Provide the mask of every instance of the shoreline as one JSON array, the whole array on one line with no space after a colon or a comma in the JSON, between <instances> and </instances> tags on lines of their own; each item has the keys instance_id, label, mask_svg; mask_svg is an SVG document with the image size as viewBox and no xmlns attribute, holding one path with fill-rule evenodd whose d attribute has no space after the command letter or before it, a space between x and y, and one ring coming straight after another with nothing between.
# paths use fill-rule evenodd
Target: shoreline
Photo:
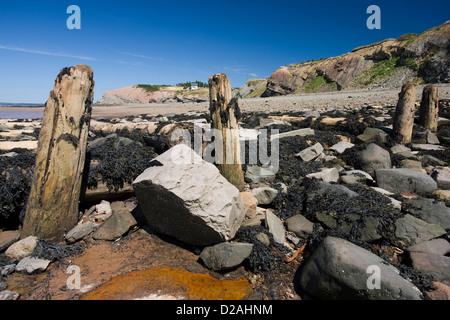
<instances>
[{"instance_id":1,"label":"shoreline","mask_svg":"<svg viewBox=\"0 0 450 320\"><path fill-rule=\"evenodd\" d=\"M390 106L396 105L401 88L393 89L357 90L290 95L261 98L243 98L239 99L239 105L242 111L247 112L277 112L275 111L285 112L309 109L321 109L330 110L348 107L359 107L371 105ZM159 103L137 104L113 105L103 105L93 104L92 117L94 119L104 118L108 119L145 114L156 116L160 115L175 114L180 114L192 111L209 112L209 102L193 103L179 103ZM45 107L23 106L10 106L6 107L0 107L0 111L44 112ZM437 84L439 91L439 99L450 99L450 84L445 83L443 84ZM416 88L416 101L420 101L424 85L418 85Z\"/></svg>"}]
</instances>

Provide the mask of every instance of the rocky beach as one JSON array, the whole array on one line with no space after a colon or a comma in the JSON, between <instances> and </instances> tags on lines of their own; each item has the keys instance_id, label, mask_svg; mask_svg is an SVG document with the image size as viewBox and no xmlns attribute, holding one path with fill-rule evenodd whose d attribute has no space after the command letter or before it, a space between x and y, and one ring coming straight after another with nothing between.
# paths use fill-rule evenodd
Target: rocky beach
<instances>
[{"instance_id":1,"label":"rocky beach","mask_svg":"<svg viewBox=\"0 0 450 320\"><path fill-rule=\"evenodd\" d=\"M40 119L1 119L0 164L2 168L0 255L1 299L39 300L44 299L134 299L195 300L199 299L290 300L327 299L448 300L450 296L450 239L450 86L440 83L438 128L434 133L419 124L419 109L422 99L423 86L416 86L416 115L410 143L397 143L393 137L393 125L400 89L355 91L249 99L239 99L239 138L246 155L252 143L262 144L262 133L278 130L269 140L278 142L279 167L276 171L270 163L243 163L245 186L240 191L225 180L214 165L204 161L193 151L194 143L181 144L172 138L177 129L204 137L212 124L208 103L183 103L152 105L93 106L87 141L85 173L76 227L64 231L60 239L49 241L36 236L20 237L35 165L37 142L43 124ZM196 165L180 165L173 153L199 159Z\"/></svg>"},{"instance_id":2,"label":"rocky beach","mask_svg":"<svg viewBox=\"0 0 450 320\"><path fill-rule=\"evenodd\" d=\"M283 23L272 23L259 40L240 38L234 52L221 49L215 41L238 37L243 31L215 24L172 40L152 38L151 47L141 40L155 34L145 29L154 11L136 5L123 21L136 21L137 42L127 33L112 41L99 34L83 43L68 41L58 52L0 45L5 54L10 76L2 85L1 101L20 101L38 97L46 87L40 83L57 65L59 70L45 104L0 103L0 300L211 300L249 302L257 314L265 301L293 301L296 310L298 300L450 300L450 20L437 26L416 21L419 33L405 33L403 26L388 31L397 37L381 40L375 23L378 5L367 8L375 10L361 31L353 28L348 36L324 16L321 20L327 28L336 29L340 39L317 40L317 30L286 26L290 12L282 11ZM66 32L48 38L68 39L80 30L80 8L72 4ZM327 58L316 57L323 44L350 52ZM304 55L317 58L277 67L280 60L300 59ZM225 21L225 8L214 8L209 14ZM378 39L374 43L348 49L366 39ZM45 62L25 61L28 55L41 57ZM357 21L333 10L332 17ZM244 59L243 42L254 51ZM208 75L208 81L180 82ZM190 314L185 304L175 314ZM239 79L240 88L232 87L230 79ZM129 30L118 25L118 30L102 30L107 33ZM208 309L193 309L207 317ZM299 48L293 36L302 40ZM177 11L175 7L159 13ZM178 29L166 33L179 35ZM270 69L268 78L260 77ZM112 25L103 20L101 27Z\"/></svg>"}]
</instances>

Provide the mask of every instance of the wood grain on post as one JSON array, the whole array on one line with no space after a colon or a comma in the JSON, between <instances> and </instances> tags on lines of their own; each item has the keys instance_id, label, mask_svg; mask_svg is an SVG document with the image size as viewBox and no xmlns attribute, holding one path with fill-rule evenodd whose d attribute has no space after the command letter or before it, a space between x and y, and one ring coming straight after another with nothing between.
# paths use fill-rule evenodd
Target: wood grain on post
<instances>
[{"instance_id":1,"label":"wood grain on post","mask_svg":"<svg viewBox=\"0 0 450 320\"><path fill-rule=\"evenodd\" d=\"M419 124L429 130L433 132L437 132L438 119L439 107L438 88L435 84L430 84L424 87L423 92L422 98L419 110Z\"/></svg>"},{"instance_id":2,"label":"wood grain on post","mask_svg":"<svg viewBox=\"0 0 450 320\"><path fill-rule=\"evenodd\" d=\"M25 216L21 238L33 235L48 240L60 240L64 234L77 224L79 215L79 204L83 171L85 165L86 149L94 90L93 72L91 68L85 65L78 65L68 68L64 68L56 78L53 89L46 104L39 136L35 170Z\"/></svg>"},{"instance_id":3,"label":"wood grain on post","mask_svg":"<svg viewBox=\"0 0 450 320\"><path fill-rule=\"evenodd\" d=\"M211 129L216 129L221 136L221 139L215 139L215 144L216 160L219 159L217 166L222 175L232 184L242 191L245 185L241 161L239 136L238 117L240 112L238 106L237 99L233 98L229 79L225 74L220 73L214 75L209 78L210 103L210 113L212 121Z\"/></svg>"},{"instance_id":4,"label":"wood grain on post","mask_svg":"<svg viewBox=\"0 0 450 320\"><path fill-rule=\"evenodd\" d=\"M399 99L396 107L395 114L393 122L393 136L394 140L398 143L406 144L411 142L413 126L414 122L415 110L416 90L414 85L410 83L403 84L403 86L399 95Z\"/></svg>"}]
</instances>

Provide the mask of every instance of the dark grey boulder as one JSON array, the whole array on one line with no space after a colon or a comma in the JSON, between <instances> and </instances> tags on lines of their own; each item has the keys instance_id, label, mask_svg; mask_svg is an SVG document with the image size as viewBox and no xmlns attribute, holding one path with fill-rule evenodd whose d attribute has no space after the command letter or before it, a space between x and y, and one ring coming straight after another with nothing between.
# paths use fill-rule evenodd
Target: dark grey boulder
<instances>
[{"instance_id":1,"label":"dark grey boulder","mask_svg":"<svg viewBox=\"0 0 450 320\"><path fill-rule=\"evenodd\" d=\"M440 226L444 229L448 231L450 230L450 208L445 206L443 202L425 198L419 199L408 199L403 202L403 209L404 211L425 221L432 224L436 224Z\"/></svg>"},{"instance_id":2,"label":"dark grey boulder","mask_svg":"<svg viewBox=\"0 0 450 320\"><path fill-rule=\"evenodd\" d=\"M414 245L435 238L439 237L447 233L443 228L438 225L428 223L420 219L416 218L409 214L408 213L405 217L398 219L395 223L396 228L395 232L395 236L397 239L398 245L402 247L406 247Z\"/></svg>"},{"instance_id":3,"label":"dark grey boulder","mask_svg":"<svg viewBox=\"0 0 450 320\"><path fill-rule=\"evenodd\" d=\"M402 277L394 266L388 264L378 256L360 247L345 240L329 236L325 238L301 270L294 281L301 291L315 298L328 300L343 299L396 300L421 300L421 293L411 282ZM379 270L379 287L372 286L371 277L376 269Z\"/></svg>"},{"instance_id":4,"label":"dark grey boulder","mask_svg":"<svg viewBox=\"0 0 450 320\"><path fill-rule=\"evenodd\" d=\"M375 178L379 187L391 192L396 193L414 192L415 193L433 193L437 188L437 184L431 177L426 174L410 169L377 169L375 172Z\"/></svg>"}]
</instances>

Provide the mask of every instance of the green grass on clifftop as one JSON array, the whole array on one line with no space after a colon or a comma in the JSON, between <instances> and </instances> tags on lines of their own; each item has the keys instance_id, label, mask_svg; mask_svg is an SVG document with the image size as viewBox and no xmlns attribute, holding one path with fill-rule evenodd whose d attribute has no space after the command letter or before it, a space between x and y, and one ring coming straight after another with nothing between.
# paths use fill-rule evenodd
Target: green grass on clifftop
<instances>
[{"instance_id":1,"label":"green grass on clifftop","mask_svg":"<svg viewBox=\"0 0 450 320\"><path fill-rule=\"evenodd\" d=\"M160 86L156 85L150 85L140 84L136 86L138 87L136 88L141 88L145 90L147 92L155 92L160 90Z\"/></svg>"}]
</instances>

